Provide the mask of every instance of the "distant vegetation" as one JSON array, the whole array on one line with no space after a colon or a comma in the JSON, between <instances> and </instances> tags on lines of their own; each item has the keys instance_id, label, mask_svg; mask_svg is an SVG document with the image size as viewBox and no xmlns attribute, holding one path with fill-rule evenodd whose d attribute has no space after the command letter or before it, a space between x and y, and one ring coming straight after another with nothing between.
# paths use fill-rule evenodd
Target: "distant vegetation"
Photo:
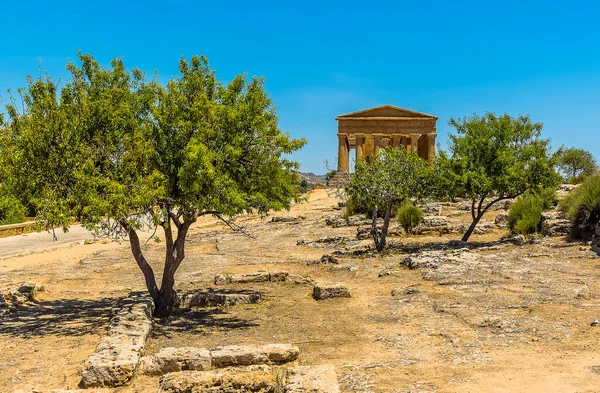
<instances>
[{"instance_id":1,"label":"distant vegetation","mask_svg":"<svg viewBox=\"0 0 600 393\"><path fill-rule=\"evenodd\" d=\"M597 164L595 159L589 151L572 147L566 149L563 145L555 154L559 170L565 181L572 184L578 184L584 181L586 177L597 174L598 170Z\"/></svg>"}]
</instances>

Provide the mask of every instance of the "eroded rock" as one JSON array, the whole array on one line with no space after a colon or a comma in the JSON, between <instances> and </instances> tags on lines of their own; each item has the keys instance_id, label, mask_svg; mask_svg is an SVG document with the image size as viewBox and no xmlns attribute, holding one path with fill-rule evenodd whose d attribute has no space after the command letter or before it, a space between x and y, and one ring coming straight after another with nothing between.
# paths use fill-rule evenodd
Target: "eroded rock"
<instances>
[{"instance_id":1,"label":"eroded rock","mask_svg":"<svg viewBox=\"0 0 600 393\"><path fill-rule=\"evenodd\" d=\"M349 298L352 296L346 286L342 284L327 284L319 283L314 286L313 291L313 298L316 300L322 300L332 298L336 298L340 297Z\"/></svg>"},{"instance_id":2,"label":"eroded rock","mask_svg":"<svg viewBox=\"0 0 600 393\"><path fill-rule=\"evenodd\" d=\"M140 369L142 373L149 375L162 375L171 372L190 370L195 370L200 371L212 369L211 355L209 350L204 348L184 347L182 348L163 348L158 353L148 356L142 357L140 363Z\"/></svg>"},{"instance_id":3,"label":"eroded rock","mask_svg":"<svg viewBox=\"0 0 600 393\"><path fill-rule=\"evenodd\" d=\"M292 345L286 344L270 344L259 346L230 346L220 347L210 351L213 368L221 368L233 366L244 366L260 364L276 363L277 364L290 362L296 360L299 354L299 348Z\"/></svg>"},{"instance_id":4,"label":"eroded rock","mask_svg":"<svg viewBox=\"0 0 600 393\"><path fill-rule=\"evenodd\" d=\"M205 307L228 306L239 304L253 304L258 303L261 299L263 295L259 292L244 291L242 292L226 292L197 291L180 294L179 308Z\"/></svg>"},{"instance_id":5,"label":"eroded rock","mask_svg":"<svg viewBox=\"0 0 600 393\"><path fill-rule=\"evenodd\" d=\"M228 273L222 274L217 275L214 280L215 285L220 285L234 283L270 282L285 281L289 275L289 273L285 271L274 271L270 272L264 271L259 272L240 274L232 274Z\"/></svg>"},{"instance_id":6,"label":"eroded rock","mask_svg":"<svg viewBox=\"0 0 600 393\"><path fill-rule=\"evenodd\" d=\"M151 330L152 324L152 300L132 297L125 300L122 309L111 319L107 336L102 338L95 351L85 362L80 371L82 378L82 383L86 388L93 387L115 387L129 384L134 376L145 342Z\"/></svg>"},{"instance_id":7,"label":"eroded rock","mask_svg":"<svg viewBox=\"0 0 600 393\"><path fill-rule=\"evenodd\" d=\"M252 366L247 368L235 369L228 369L208 371L176 372L161 377L160 382L160 392L179 393L275 393L276 381L269 366Z\"/></svg>"}]
</instances>

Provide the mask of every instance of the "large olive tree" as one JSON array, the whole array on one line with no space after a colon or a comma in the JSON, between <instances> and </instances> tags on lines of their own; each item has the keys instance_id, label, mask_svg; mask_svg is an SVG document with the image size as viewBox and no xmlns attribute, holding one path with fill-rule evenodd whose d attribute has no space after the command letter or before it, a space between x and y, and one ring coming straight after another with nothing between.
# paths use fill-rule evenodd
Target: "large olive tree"
<instances>
[{"instance_id":1,"label":"large olive tree","mask_svg":"<svg viewBox=\"0 0 600 393\"><path fill-rule=\"evenodd\" d=\"M456 129L457 134L450 136L449 154L441 150L436 161L436 169L438 193L450 197L464 197L471 200L472 223L461 240L467 241L484 214L493 204L502 200L515 198L530 189L557 185L560 176L554 170L554 163L549 151L549 140L541 138L542 123L532 123L528 116L521 116L514 118L506 114L501 116L489 113L483 116L449 120L449 124Z\"/></svg>"},{"instance_id":2,"label":"large olive tree","mask_svg":"<svg viewBox=\"0 0 600 393\"><path fill-rule=\"evenodd\" d=\"M302 147L305 141L292 139L280 130L273 103L265 91L262 79L238 76L225 85L220 82L204 57L195 56L179 63L179 76L162 85L157 79L147 80L142 72L136 69L128 71L120 59L113 60L110 67L103 67L90 55L79 54L77 64L69 63L70 78L61 89L50 77L36 79L28 78L27 88L20 91L22 106L14 99L5 106L7 115L0 125L1 164L8 168L10 187L30 194L40 221L51 227L67 227L75 218L91 229L99 226L127 233L134 258L144 276L147 288L155 304L155 316L163 317L171 315L175 299L174 276L185 256L185 240L190 227L201 215L212 215L223 219L246 212L264 213L289 207L297 192L297 163L287 160L286 155ZM164 269L159 287L152 268L145 259L138 232L147 220L164 229L165 245ZM116 225L105 225L111 219Z\"/></svg>"}]
</instances>

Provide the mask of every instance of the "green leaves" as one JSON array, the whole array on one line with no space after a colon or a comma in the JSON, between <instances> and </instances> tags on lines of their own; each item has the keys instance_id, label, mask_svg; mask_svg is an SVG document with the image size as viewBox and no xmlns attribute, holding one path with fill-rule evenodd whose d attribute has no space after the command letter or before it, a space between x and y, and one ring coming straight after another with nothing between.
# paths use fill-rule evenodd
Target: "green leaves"
<instances>
[{"instance_id":1,"label":"green leaves","mask_svg":"<svg viewBox=\"0 0 600 393\"><path fill-rule=\"evenodd\" d=\"M294 172L298 165L286 159L286 155L302 147L306 141L292 139L278 129L275 108L266 92L262 78L248 79L241 74L224 86L203 56L179 60L180 75L163 85L155 79L148 81L139 69L128 71L121 59L114 59L109 67L101 66L91 55L78 53L78 63L69 63L67 69L71 76L61 89L48 77L28 80L27 88L22 92L23 106L17 105L16 100L7 106L7 115L0 125L0 144L5 186L27 196L38 212L38 218L53 226L63 226L76 219L92 225L108 217L119 219L138 213L153 213L155 207L175 206L182 215L196 216L205 212L233 215L246 211L266 212L270 209L288 208L296 193L298 179Z\"/></svg>"}]
</instances>

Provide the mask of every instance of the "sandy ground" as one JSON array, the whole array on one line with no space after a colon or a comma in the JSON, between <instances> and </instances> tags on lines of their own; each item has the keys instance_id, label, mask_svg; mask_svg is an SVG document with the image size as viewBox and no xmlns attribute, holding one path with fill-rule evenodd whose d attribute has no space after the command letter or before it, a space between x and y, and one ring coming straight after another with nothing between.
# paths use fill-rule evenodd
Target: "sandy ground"
<instances>
[{"instance_id":1,"label":"sandy ground","mask_svg":"<svg viewBox=\"0 0 600 393\"><path fill-rule=\"evenodd\" d=\"M325 216L341 213L333 209L338 202L321 189L312 193L309 200L280 215L304 215L307 219L291 223L271 223L269 219L248 217L243 221L258 238L252 239L231 233L226 227L209 217L196 224L190 233L185 260L176 276L179 290L214 288L213 277L221 272L249 273L261 270L283 270L322 282L339 282L348 285L353 298L317 302L311 298L312 286L288 283L230 284L221 288L260 290L265 300L258 304L180 312L168 322L156 326L146 349L147 354L168 346L213 346L237 344L293 343L301 348L300 364L335 364L343 392L600 392L600 328L589 325L598 316L600 259L583 244L568 245L560 238L522 246L498 245L469 251L464 263L432 269L400 269L396 275L377 277L384 267L397 267L408 254L396 253L373 257L343 257L340 264L358 267L354 272L306 263L334 250L295 245L297 240L328 236L355 237L356 227L330 228L325 225ZM21 247L30 254L4 257L0 262L0 289L30 280L44 285L45 290L37 295L37 302L0 318L0 392L11 392L16 389L75 388L79 382L78 368L94 350L106 328L113 306L131 291L144 290L143 280L126 243L67 244L57 248L34 244L33 250L19 237L12 237L0 251L14 254ZM119 388L117 392L157 392L157 378L138 377L130 387ZM145 253L160 276L162 243L149 243ZM399 239L395 241L446 243L460 235L449 235ZM499 229L491 234L472 237L473 242L491 242L507 233ZM391 297L392 288L416 287L416 293Z\"/></svg>"}]
</instances>

